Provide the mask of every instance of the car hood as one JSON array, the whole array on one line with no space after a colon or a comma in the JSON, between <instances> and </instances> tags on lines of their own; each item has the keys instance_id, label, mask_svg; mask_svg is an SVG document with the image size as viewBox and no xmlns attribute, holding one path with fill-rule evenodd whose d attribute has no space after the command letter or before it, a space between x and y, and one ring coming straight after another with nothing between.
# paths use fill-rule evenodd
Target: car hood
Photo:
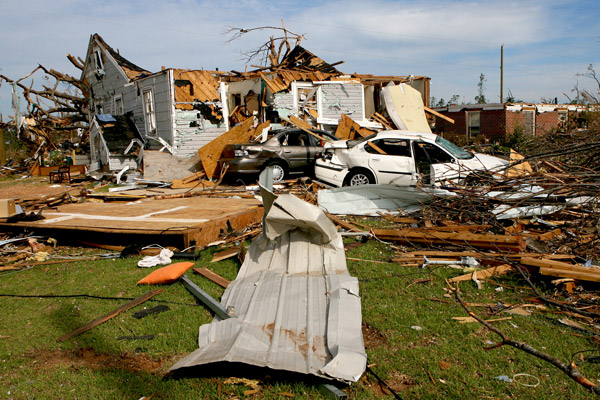
<instances>
[{"instance_id":1,"label":"car hood","mask_svg":"<svg viewBox=\"0 0 600 400\"><path fill-rule=\"evenodd\" d=\"M488 170L498 170L503 168L507 166L509 162L500 158L493 156L485 154L479 153L474 153L474 157L468 160L461 160L462 164L474 170L479 170L483 169Z\"/></svg>"}]
</instances>

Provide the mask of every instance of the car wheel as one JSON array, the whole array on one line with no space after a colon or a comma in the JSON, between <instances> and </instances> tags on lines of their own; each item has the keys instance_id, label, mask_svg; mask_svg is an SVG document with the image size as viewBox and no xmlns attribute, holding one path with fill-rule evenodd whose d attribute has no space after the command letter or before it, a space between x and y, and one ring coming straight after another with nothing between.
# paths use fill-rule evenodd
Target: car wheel
<instances>
[{"instance_id":1,"label":"car wheel","mask_svg":"<svg viewBox=\"0 0 600 400\"><path fill-rule=\"evenodd\" d=\"M362 170L358 170L350 173L346 180L345 186L357 186L369 184L374 184L375 180L373 176L370 172Z\"/></svg>"},{"instance_id":2,"label":"car wheel","mask_svg":"<svg viewBox=\"0 0 600 400\"><path fill-rule=\"evenodd\" d=\"M273 182L279 182L283 180L284 180L287 175L287 170L285 166L280 162L275 162L268 164L267 168L268 166L273 167Z\"/></svg>"}]
</instances>

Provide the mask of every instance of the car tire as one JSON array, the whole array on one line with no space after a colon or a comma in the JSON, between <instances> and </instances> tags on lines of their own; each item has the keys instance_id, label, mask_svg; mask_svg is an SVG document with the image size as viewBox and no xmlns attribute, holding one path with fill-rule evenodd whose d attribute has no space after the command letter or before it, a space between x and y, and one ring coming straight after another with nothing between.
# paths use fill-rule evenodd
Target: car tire
<instances>
[{"instance_id":1,"label":"car tire","mask_svg":"<svg viewBox=\"0 0 600 400\"><path fill-rule=\"evenodd\" d=\"M273 167L273 182L280 182L286 178L288 174L286 166L282 163L282 162L278 161L276 162L272 162L267 165L268 168L269 166Z\"/></svg>"},{"instance_id":2,"label":"car tire","mask_svg":"<svg viewBox=\"0 0 600 400\"><path fill-rule=\"evenodd\" d=\"M362 169L360 170L355 170L349 173L345 180L344 186L359 186L369 184L375 184L375 179L371 172Z\"/></svg>"}]
</instances>

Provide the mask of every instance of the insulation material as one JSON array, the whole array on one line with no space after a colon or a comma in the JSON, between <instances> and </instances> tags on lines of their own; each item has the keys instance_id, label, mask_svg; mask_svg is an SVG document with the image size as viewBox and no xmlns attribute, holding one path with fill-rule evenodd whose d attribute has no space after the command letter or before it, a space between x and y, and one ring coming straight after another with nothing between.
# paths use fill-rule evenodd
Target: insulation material
<instances>
[{"instance_id":1,"label":"insulation material","mask_svg":"<svg viewBox=\"0 0 600 400\"><path fill-rule=\"evenodd\" d=\"M226 289L220 304L233 313L233 317L201 326L199 330L199 348L173 366L171 370L218 362L235 362L314 375L349 382L357 381L367 367L361 328L361 309L358 280L348 274L342 240L334 225L319 208L287 194L276 197L270 193L265 199L265 235L254 240L237 277Z\"/></svg>"},{"instance_id":2,"label":"insulation material","mask_svg":"<svg viewBox=\"0 0 600 400\"><path fill-rule=\"evenodd\" d=\"M390 117L399 130L405 130L431 133L431 129L425 115L423 100L420 92L408 85L404 84L398 85L389 85L381 90L385 103L386 109Z\"/></svg>"}]
</instances>

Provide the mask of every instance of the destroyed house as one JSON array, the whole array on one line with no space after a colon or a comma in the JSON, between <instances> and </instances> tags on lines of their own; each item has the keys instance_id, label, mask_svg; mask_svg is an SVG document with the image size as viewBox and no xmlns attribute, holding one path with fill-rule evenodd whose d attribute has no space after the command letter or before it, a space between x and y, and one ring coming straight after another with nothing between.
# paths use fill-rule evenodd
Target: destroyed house
<instances>
[{"instance_id":1,"label":"destroyed house","mask_svg":"<svg viewBox=\"0 0 600 400\"><path fill-rule=\"evenodd\" d=\"M400 76L346 75L336 69L334 64L329 64L300 46L294 47L273 66L245 72L232 71L228 72L163 68L161 72L152 73L129 62L107 44L97 33L90 37L82 78L90 86L90 126L96 115L128 115L145 141L159 143L175 156L192 157L200 148L245 119L254 118L259 122L270 121L272 126L284 123L293 115L300 117L313 126L333 131L345 113L362 127L381 129L382 125L371 118L374 113L384 110L381 90L389 84L407 84L418 90L426 106L429 95L429 77Z\"/></svg>"},{"instance_id":2,"label":"destroyed house","mask_svg":"<svg viewBox=\"0 0 600 400\"><path fill-rule=\"evenodd\" d=\"M152 73L141 68L121 57L119 53L106 44L100 36L96 34L91 36L82 77L90 87L90 126L98 114L129 115L143 137L162 143L175 155L184 157L192 155L197 149L225 131L220 114L213 115L213 104L219 102L219 85L218 72L194 70L165 69L157 73Z\"/></svg>"},{"instance_id":3,"label":"destroyed house","mask_svg":"<svg viewBox=\"0 0 600 400\"><path fill-rule=\"evenodd\" d=\"M454 124L440 117L435 117L435 132L439 134L449 134L458 136L466 139L501 140L516 132L531 136L538 135L551 131L562 130L566 129L569 119L576 120L578 115L583 111L587 110L587 106L566 104L498 103L483 104L451 105L433 109L439 113L454 120Z\"/></svg>"}]
</instances>

